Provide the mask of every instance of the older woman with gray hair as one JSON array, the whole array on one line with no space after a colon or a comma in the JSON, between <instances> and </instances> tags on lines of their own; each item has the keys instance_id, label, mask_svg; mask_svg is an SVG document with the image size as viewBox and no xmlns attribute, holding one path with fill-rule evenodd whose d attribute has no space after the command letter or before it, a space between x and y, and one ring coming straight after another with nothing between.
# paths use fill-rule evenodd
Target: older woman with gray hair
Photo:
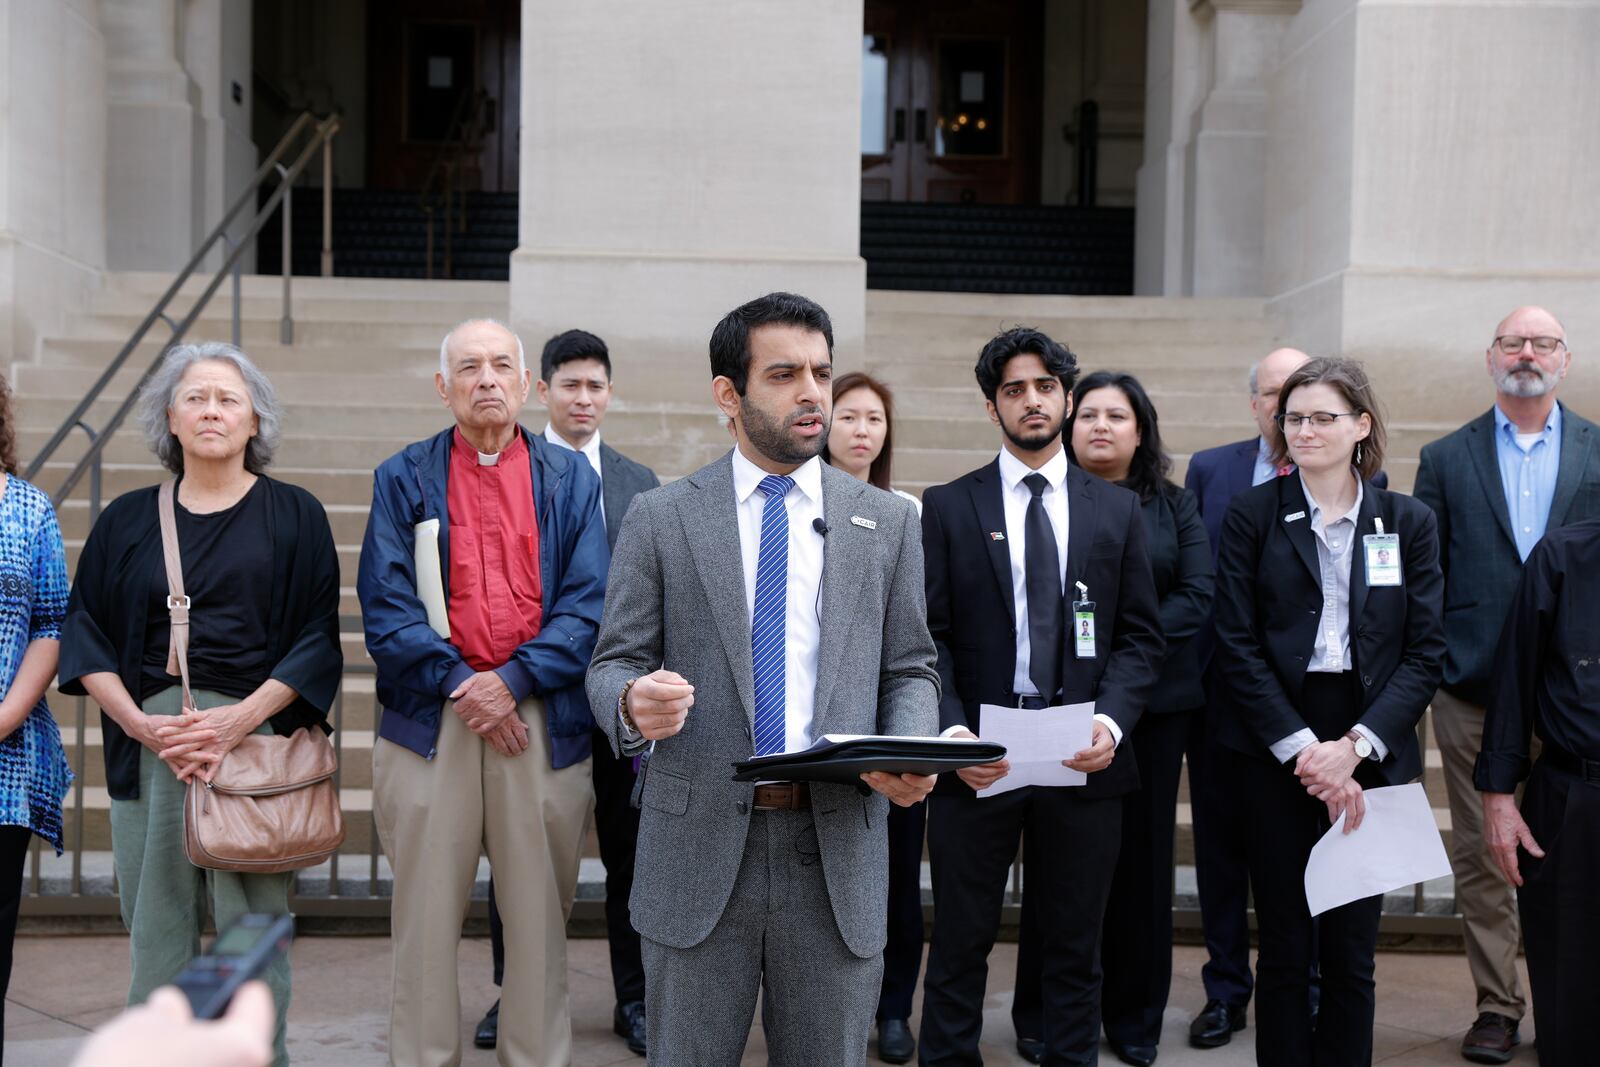
<instances>
[{"instance_id":1,"label":"older woman with gray hair","mask_svg":"<svg viewBox=\"0 0 1600 1067\"><path fill-rule=\"evenodd\" d=\"M184 711L180 679L169 672L168 587L155 486L128 492L111 503L90 533L80 559L63 629L59 672L61 692L91 695L101 707L114 853L123 919L131 934L131 1005L170 981L198 951L207 901L219 930L245 912L286 912L292 875L203 870L189 864L184 847L183 804L187 782L197 777L207 782L232 748L252 732L284 734L325 721L343 670L338 631L339 565L325 510L309 492L265 476L278 440L280 409L271 384L244 353L230 345L213 343L173 347L138 399L138 416L151 449L176 480L175 514L184 586L191 603L188 659L194 708ZM289 998L289 965L285 958L266 973L277 1007L276 1059L285 1063L284 1020Z\"/></svg>"}]
</instances>

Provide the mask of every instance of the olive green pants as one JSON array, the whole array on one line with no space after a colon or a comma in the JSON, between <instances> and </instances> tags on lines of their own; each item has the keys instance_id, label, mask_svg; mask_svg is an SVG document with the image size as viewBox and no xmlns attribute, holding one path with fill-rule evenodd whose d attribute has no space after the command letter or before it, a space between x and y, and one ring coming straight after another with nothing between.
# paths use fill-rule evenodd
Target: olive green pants
<instances>
[{"instance_id":1,"label":"olive green pants","mask_svg":"<svg viewBox=\"0 0 1600 1067\"><path fill-rule=\"evenodd\" d=\"M154 752L144 748L140 754L139 799L110 801L114 863L119 884L121 917L130 933L131 979L127 1003L142 1004L155 988L169 983L200 950L207 905L219 931L245 913L286 913L293 873L261 874L203 870L192 865L185 854L184 807L186 788ZM276 1003L275 1065L286 1065L285 1023L290 997L290 968L287 955L274 963L264 975ZM181 690L175 686L145 701L143 710L150 715L177 715L181 705ZM237 702L215 691L193 690L196 707L203 709ZM271 733L265 724L256 733Z\"/></svg>"}]
</instances>

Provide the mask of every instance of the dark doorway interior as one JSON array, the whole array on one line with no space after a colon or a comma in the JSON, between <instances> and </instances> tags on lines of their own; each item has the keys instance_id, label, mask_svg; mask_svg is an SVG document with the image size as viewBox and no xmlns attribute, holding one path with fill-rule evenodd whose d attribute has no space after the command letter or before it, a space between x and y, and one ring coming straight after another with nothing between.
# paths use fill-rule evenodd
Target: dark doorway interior
<instances>
[{"instance_id":1,"label":"dark doorway interior","mask_svg":"<svg viewBox=\"0 0 1600 1067\"><path fill-rule=\"evenodd\" d=\"M1092 190L1073 204L1041 203L1046 47L1045 7L1042 0L866 0L862 44L861 247L869 288L1010 293L1122 294L1132 292L1134 231L1131 207L1094 208Z\"/></svg>"}]
</instances>

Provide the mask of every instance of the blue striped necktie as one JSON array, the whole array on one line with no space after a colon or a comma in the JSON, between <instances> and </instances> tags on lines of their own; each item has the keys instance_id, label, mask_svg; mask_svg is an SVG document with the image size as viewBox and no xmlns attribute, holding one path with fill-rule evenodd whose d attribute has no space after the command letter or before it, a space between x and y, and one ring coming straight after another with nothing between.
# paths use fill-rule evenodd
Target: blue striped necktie
<instances>
[{"instance_id":1,"label":"blue striped necktie","mask_svg":"<svg viewBox=\"0 0 1600 1067\"><path fill-rule=\"evenodd\" d=\"M791 477L768 475L757 486L766 496L763 506L756 574L752 632L754 699L754 747L757 757L785 751L787 566L789 525L784 496L795 483Z\"/></svg>"}]
</instances>

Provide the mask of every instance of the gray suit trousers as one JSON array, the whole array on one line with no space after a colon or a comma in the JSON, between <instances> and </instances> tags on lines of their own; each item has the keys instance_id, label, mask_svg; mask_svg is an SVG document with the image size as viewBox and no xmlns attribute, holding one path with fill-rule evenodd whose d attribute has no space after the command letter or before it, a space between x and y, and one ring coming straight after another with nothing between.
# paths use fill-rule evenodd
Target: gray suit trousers
<instances>
[{"instance_id":1,"label":"gray suit trousers","mask_svg":"<svg viewBox=\"0 0 1600 1067\"><path fill-rule=\"evenodd\" d=\"M744 1053L759 992L764 991L763 1018L770 1064L780 1067L811 1067L864 1064L882 970L882 953L863 959L846 948L829 901L811 812L755 812L731 897L713 932L700 944L681 950L644 938L649 1064L736 1067Z\"/></svg>"}]
</instances>

